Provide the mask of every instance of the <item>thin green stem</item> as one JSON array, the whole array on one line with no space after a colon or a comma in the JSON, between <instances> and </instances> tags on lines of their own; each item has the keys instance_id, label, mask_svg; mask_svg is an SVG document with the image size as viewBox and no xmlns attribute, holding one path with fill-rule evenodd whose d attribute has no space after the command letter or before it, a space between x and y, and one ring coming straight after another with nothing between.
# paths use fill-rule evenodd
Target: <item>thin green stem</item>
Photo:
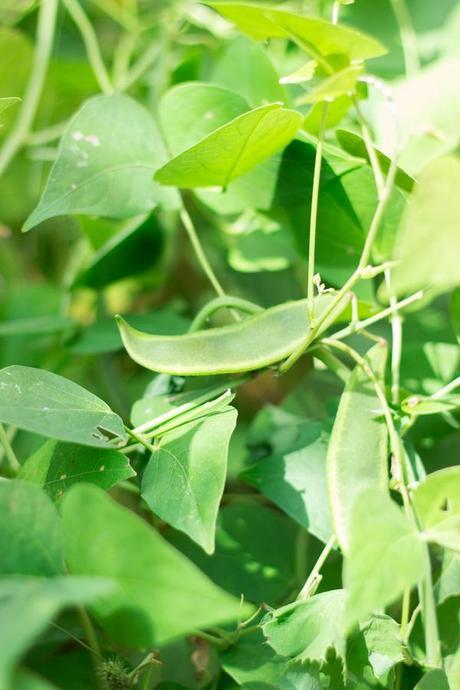
<instances>
[{"instance_id":1,"label":"thin green stem","mask_svg":"<svg viewBox=\"0 0 460 690\"><path fill-rule=\"evenodd\" d=\"M327 120L328 104L323 102L322 109L322 114L315 157L310 215L308 257L307 291L308 311L308 316L311 328L313 327L314 313L314 286L315 264L316 238L317 229L318 207L320 184L321 172L323 156L323 147Z\"/></svg>"},{"instance_id":2,"label":"thin green stem","mask_svg":"<svg viewBox=\"0 0 460 690\"><path fill-rule=\"evenodd\" d=\"M397 301L396 297L392 289L391 278L391 271L388 269L385 273L385 280L390 296L390 308L392 312L390 320L392 329L391 375L391 390L392 402L397 405L400 401L400 370L402 350L402 319L398 309L396 309ZM422 291L421 296L424 296Z\"/></svg>"},{"instance_id":3,"label":"thin green stem","mask_svg":"<svg viewBox=\"0 0 460 690\"><path fill-rule=\"evenodd\" d=\"M91 23L77 0L63 0L63 4L75 23L80 33L86 48L87 55L95 76L101 89L104 94L109 94L113 93L114 89L105 65L102 58L97 37L93 27Z\"/></svg>"},{"instance_id":4,"label":"thin green stem","mask_svg":"<svg viewBox=\"0 0 460 690\"><path fill-rule=\"evenodd\" d=\"M297 598L300 600L308 598L312 590L318 579L321 570L326 560L336 544L336 538L334 534L325 545L319 557L309 575L304 585Z\"/></svg>"},{"instance_id":5,"label":"thin green stem","mask_svg":"<svg viewBox=\"0 0 460 690\"><path fill-rule=\"evenodd\" d=\"M15 475L18 473L21 468L21 466L11 445L10 440L5 430L4 426L0 422L0 442L4 450L6 459L8 460L9 467L12 474Z\"/></svg>"},{"instance_id":6,"label":"thin green stem","mask_svg":"<svg viewBox=\"0 0 460 690\"><path fill-rule=\"evenodd\" d=\"M412 19L406 0L392 0L393 8L399 27L402 45L404 55L405 67L407 75L411 76L418 72L420 68L420 60L418 52L417 38Z\"/></svg>"},{"instance_id":7,"label":"thin green stem","mask_svg":"<svg viewBox=\"0 0 460 690\"><path fill-rule=\"evenodd\" d=\"M280 372L284 373L289 370L302 355L305 350L321 331L332 315L338 308L343 300L353 288L358 281L365 276L368 269L367 265L370 258L371 250L381 223L384 213L392 191L397 168L397 163L395 159L391 163L387 176L384 190L375 210L364 245L358 265L355 271L336 294L332 301L317 320L313 328L306 335L305 339L301 344L287 359L280 367Z\"/></svg>"},{"instance_id":8,"label":"thin green stem","mask_svg":"<svg viewBox=\"0 0 460 690\"><path fill-rule=\"evenodd\" d=\"M140 79L141 76L152 66L159 56L161 51L161 46L159 46L157 42L154 42L141 56L132 66L128 73L126 75L123 81L120 82L119 87L124 90L129 88Z\"/></svg>"},{"instance_id":9,"label":"thin green stem","mask_svg":"<svg viewBox=\"0 0 460 690\"><path fill-rule=\"evenodd\" d=\"M249 301L239 298L225 295L215 298L206 304L195 317L189 329L189 332L194 332L203 328L214 313L223 308L232 308L251 315L262 312L263 308Z\"/></svg>"},{"instance_id":10,"label":"thin green stem","mask_svg":"<svg viewBox=\"0 0 460 690\"><path fill-rule=\"evenodd\" d=\"M433 399L438 399L444 397L457 388L460 387L460 377L457 378L450 382L430 396Z\"/></svg>"},{"instance_id":11,"label":"thin green stem","mask_svg":"<svg viewBox=\"0 0 460 690\"><path fill-rule=\"evenodd\" d=\"M130 65L132 54L136 44L137 37L137 33L125 33L120 39L116 47L114 54L111 73L112 81L117 90L123 90L127 78L129 73Z\"/></svg>"},{"instance_id":12,"label":"thin green stem","mask_svg":"<svg viewBox=\"0 0 460 690\"><path fill-rule=\"evenodd\" d=\"M406 645L408 641L408 627L410 615L410 601L411 591L409 588L404 591L402 600L401 619L400 627L401 639L404 645Z\"/></svg>"},{"instance_id":13,"label":"thin green stem","mask_svg":"<svg viewBox=\"0 0 460 690\"><path fill-rule=\"evenodd\" d=\"M423 298L425 292L419 291L399 302L395 301L388 307L368 318L350 325L333 334L331 337L336 340L341 340L351 335L356 332L361 331L389 316L392 317L402 309ZM397 367L397 372L399 375L399 370L400 352L394 366ZM399 376L397 376L397 384L399 390ZM397 400L393 400L393 402L397 402Z\"/></svg>"},{"instance_id":14,"label":"thin green stem","mask_svg":"<svg viewBox=\"0 0 460 690\"><path fill-rule=\"evenodd\" d=\"M102 658L99 644L96 633L90 618L85 608L83 607L78 607L78 612L85 635L86 639L91 650L91 654L95 671L96 680L99 690L107 690L107 688L102 674L101 663Z\"/></svg>"},{"instance_id":15,"label":"thin green stem","mask_svg":"<svg viewBox=\"0 0 460 690\"><path fill-rule=\"evenodd\" d=\"M2 175L18 151L22 146L29 133L35 117L43 87L53 43L58 0L42 0L39 11L37 24L36 45L32 69L20 111L14 126L9 135L5 140L0 152L0 175Z\"/></svg>"},{"instance_id":16,"label":"thin green stem","mask_svg":"<svg viewBox=\"0 0 460 690\"><path fill-rule=\"evenodd\" d=\"M352 100L359 120L361 131L373 173L376 186L378 199L380 199L384 193L385 181L375 149L373 145L369 128L363 114L357 97L353 96Z\"/></svg>"},{"instance_id":17,"label":"thin green stem","mask_svg":"<svg viewBox=\"0 0 460 690\"><path fill-rule=\"evenodd\" d=\"M51 126L35 132L30 132L26 138L24 143L28 146L40 146L54 141L60 138L69 123L69 119Z\"/></svg>"},{"instance_id":18,"label":"thin green stem","mask_svg":"<svg viewBox=\"0 0 460 690\"><path fill-rule=\"evenodd\" d=\"M134 430L130 429L130 428L125 426L125 429L128 435L130 436L151 453L156 453L156 448L147 441L149 440L146 439Z\"/></svg>"},{"instance_id":19,"label":"thin green stem","mask_svg":"<svg viewBox=\"0 0 460 690\"><path fill-rule=\"evenodd\" d=\"M200 265L210 282L216 293L221 297L227 296L207 258L200 241L194 225L190 215L183 205L180 215L182 223L187 233L198 261Z\"/></svg>"}]
</instances>

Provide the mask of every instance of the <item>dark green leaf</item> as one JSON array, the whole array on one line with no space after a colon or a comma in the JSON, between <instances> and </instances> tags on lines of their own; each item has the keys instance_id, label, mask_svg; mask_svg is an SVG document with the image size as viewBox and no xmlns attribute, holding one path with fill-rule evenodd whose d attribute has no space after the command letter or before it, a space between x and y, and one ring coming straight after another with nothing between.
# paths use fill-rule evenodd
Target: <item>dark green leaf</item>
<instances>
[{"instance_id":1,"label":"dark green leaf","mask_svg":"<svg viewBox=\"0 0 460 690\"><path fill-rule=\"evenodd\" d=\"M62 533L60 519L53 504L40 488L18 480L0 481L0 575L18 575L49 576L64 573Z\"/></svg>"},{"instance_id":2,"label":"dark green leaf","mask_svg":"<svg viewBox=\"0 0 460 690\"><path fill-rule=\"evenodd\" d=\"M135 472L131 467L126 456L114 450L108 450L83 447L79 445L49 440L34 453L24 464L19 474L19 479L41 486L53 500L59 502L65 493L73 484L83 482L94 484L106 490L123 480L135 476Z\"/></svg>"},{"instance_id":3,"label":"dark green leaf","mask_svg":"<svg viewBox=\"0 0 460 690\"><path fill-rule=\"evenodd\" d=\"M0 420L26 430L56 439L75 442L96 447L108 447L118 444L126 438L122 421L119 416L112 412L107 404L84 388L69 380L47 371L21 366L11 366L0 371Z\"/></svg>"},{"instance_id":4,"label":"dark green leaf","mask_svg":"<svg viewBox=\"0 0 460 690\"><path fill-rule=\"evenodd\" d=\"M94 613L110 635L122 644L129 647L148 647L165 642L200 628L235 620L240 614L240 603L217 588L193 565L166 542L138 516L118 505L95 486L81 484L73 487L64 498L63 508L66 560L71 574L96 575L111 578L118 584L118 589L92 606ZM243 616L248 609L243 607Z\"/></svg>"},{"instance_id":5,"label":"dark green leaf","mask_svg":"<svg viewBox=\"0 0 460 690\"><path fill-rule=\"evenodd\" d=\"M161 437L156 452L152 454L143 476L141 493L148 505L161 519L184 532L208 553L212 553L214 549L216 518L226 479L228 450L231 435L235 427L237 414L235 408L227 408L221 412L207 416L202 420L185 424Z\"/></svg>"}]
</instances>

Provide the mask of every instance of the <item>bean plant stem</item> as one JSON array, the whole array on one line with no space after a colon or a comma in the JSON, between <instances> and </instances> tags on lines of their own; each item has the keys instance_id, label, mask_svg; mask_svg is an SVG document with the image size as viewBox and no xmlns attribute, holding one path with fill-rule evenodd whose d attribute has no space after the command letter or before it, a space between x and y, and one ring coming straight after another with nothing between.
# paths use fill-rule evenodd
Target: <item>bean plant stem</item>
<instances>
[{"instance_id":1,"label":"bean plant stem","mask_svg":"<svg viewBox=\"0 0 460 690\"><path fill-rule=\"evenodd\" d=\"M298 599L304 599L308 597L312 587L315 583L324 564L336 544L336 538L334 534L325 545L319 557L309 575L304 585L297 598Z\"/></svg>"},{"instance_id":2,"label":"bean plant stem","mask_svg":"<svg viewBox=\"0 0 460 690\"><path fill-rule=\"evenodd\" d=\"M223 308L233 308L245 313L252 315L263 311L262 307L246 300L230 296L220 296L207 303L194 319L189 329L189 332L193 332L202 329L213 314L217 311Z\"/></svg>"},{"instance_id":3,"label":"bean plant stem","mask_svg":"<svg viewBox=\"0 0 460 690\"><path fill-rule=\"evenodd\" d=\"M201 267L208 278L215 291L220 297L224 297L226 294L207 258L190 215L184 205L180 213L180 218L189 238L198 261Z\"/></svg>"},{"instance_id":4,"label":"bean plant stem","mask_svg":"<svg viewBox=\"0 0 460 690\"><path fill-rule=\"evenodd\" d=\"M353 102L358 118L362 135L369 158L375 181L378 199L380 199L384 193L385 185L385 180L380 165L375 149L373 145L369 128L363 114L357 97L353 96Z\"/></svg>"},{"instance_id":5,"label":"bean plant stem","mask_svg":"<svg viewBox=\"0 0 460 690\"><path fill-rule=\"evenodd\" d=\"M460 377L458 377L452 381L434 393L431 397L433 399L438 399L443 397L447 395L454 390L460 386Z\"/></svg>"},{"instance_id":6,"label":"bean plant stem","mask_svg":"<svg viewBox=\"0 0 460 690\"><path fill-rule=\"evenodd\" d=\"M322 113L315 158L313 178L312 194L310 215L309 234L308 257L307 291L308 309L308 316L311 328L313 327L314 317L314 286L315 264L316 237L317 229L318 206L323 153L323 147L327 122L328 104L324 103L322 106Z\"/></svg>"},{"instance_id":7,"label":"bean plant stem","mask_svg":"<svg viewBox=\"0 0 460 690\"><path fill-rule=\"evenodd\" d=\"M90 618L85 608L80 606L78 610L79 615L86 639L91 650L91 654L95 671L96 680L99 690L107 690L101 670L101 661L102 657L100 648L96 633Z\"/></svg>"},{"instance_id":8,"label":"bean plant stem","mask_svg":"<svg viewBox=\"0 0 460 690\"><path fill-rule=\"evenodd\" d=\"M420 68L420 62L417 44L417 38L409 9L405 0L392 0L393 9L399 26L400 33L404 57L406 72L408 76L413 76Z\"/></svg>"},{"instance_id":9,"label":"bean plant stem","mask_svg":"<svg viewBox=\"0 0 460 690\"><path fill-rule=\"evenodd\" d=\"M20 111L15 124L9 135L5 140L0 152L0 175L2 175L24 142L28 135L35 117L47 70L53 43L58 0L42 0L39 11L38 18L36 40L36 47L31 74L26 90Z\"/></svg>"},{"instance_id":10,"label":"bean plant stem","mask_svg":"<svg viewBox=\"0 0 460 690\"><path fill-rule=\"evenodd\" d=\"M394 159L391 163L387 176L384 190L375 210L369 229L358 265L354 272L337 293L332 301L317 320L313 328L307 334L304 340L301 344L287 359L280 367L280 372L284 373L291 368L304 352L308 346L320 332L322 327L359 280L365 272L370 257L372 246L378 231L387 204L392 190L397 168L396 160Z\"/></svg>"},{"instance_id":11,"label":"bean plant stem","mask_svg":"<svg viewBox=\"0 0 460 690\"><path fill-rule=\"evenodd\" d=\"M19 462L13 449L7 434L3 425L0 422L0 442L4 449L5 455L8 461L11 472L15 476L21 468L21 464Z\"/></svg>"},{"instance_id":12,"label":"bean plant stem","mask_svg":"<svg viewBox=\"0 0 460 690\"><path fill-rule=\"evenodd\" d=\"M104 94L109 94L113 93L114 89L102 58L96 34L91 23L77 0L63 0L63 4L75 23L81 34L87 53L88 58L96 78L101 89Z\"/></svg>"}]
</instances>

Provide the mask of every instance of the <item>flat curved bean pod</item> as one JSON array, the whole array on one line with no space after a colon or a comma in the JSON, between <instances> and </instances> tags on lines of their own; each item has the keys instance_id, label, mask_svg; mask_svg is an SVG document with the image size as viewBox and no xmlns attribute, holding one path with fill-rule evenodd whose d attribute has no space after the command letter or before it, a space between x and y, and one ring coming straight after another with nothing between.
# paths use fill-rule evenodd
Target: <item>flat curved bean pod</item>
<instances>
[{"instance_id":1,"label":"flat curved bean pod","mask_svg":"<svg viewBox=\"0 0 460 690\"><path fill-rule=\"evenodd\" d=\"M372 382L361 366L357 365L348 380L341 398L333 428L327 454L327 468L330 505L334 528L340 546L347 553L349 545L349 522L353 503L358 494L367 488L376 488L385 490L388 484L387 466L388 450L386 425L382 418L381 405ZM367 354L365 358L382 386L387 356L387 348L385 344L376 344Z\"/></svg>"},{"instance_id":2,"label":"flat curved bean pod","mask_svg":"<svg viewBox=\"0 0 460 690\"><path fill-rule=\"evenodd\" d=\"M308 331L307 300L301 300L279 305L247 318L241 322L225 326L177 336L152 335L136 330L119 316L117 320L124 345L131 358L140 365L155 372L184 376L212 375L238 373L256 370L272 365L284 359L303 342ZM316 298L316 314L318 318L330 303L333 298L327 294Z\"/></svg>"}]
</instances>

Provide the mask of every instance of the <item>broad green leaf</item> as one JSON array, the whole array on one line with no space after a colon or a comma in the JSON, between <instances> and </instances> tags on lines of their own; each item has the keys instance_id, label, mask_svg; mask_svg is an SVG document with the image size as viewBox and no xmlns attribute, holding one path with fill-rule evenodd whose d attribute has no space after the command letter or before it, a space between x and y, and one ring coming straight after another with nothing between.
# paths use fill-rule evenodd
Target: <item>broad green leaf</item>
<instances>
[{"instance_id":1,"label":"broad green leaf","mask_svg":"<svg viewBox=\"0 0 460 690\"><path fill-rule=\"evenodd\" d=\"M413 504L423 530L422 535L429 541L433 541L446 547L460 551L460 465L448 467L428 475L425 480L416 489L413 494Z\"/></svg>"},{"instance_id":2,"label":"broad green leaf","mask_svg":"<svg viewBox=\"0 0 460 690\"><path fill-rule=\"evenodd\" d=\"M259 688L265 690L278 690L280 686L280 678L285 673L286 660L278 656L266 643L261 629L258 629L250 634L242 636L238 643L222 654L221 659L224 671L232 677L240 686L250 688Z\"/></svg>"},{"instance_id":3,"label":"broad green leaf","mask_svg":"<svg viewBox=\"0 0 460 690\"><path fill-rule=\"evenodd\" d=\"M303 84L311 81L314 75L317 68L317 64L315 60L309 60L309 61L296 70L292 73L280 79L280 83L285 84Z\"/></svg>"},{"instance_id":4,"label":"broad green leaf","mask_svg":"<svg viewBox=\"0 0 460 690\"><path fill-rule=\"evenodd\" d=\"M363 70L362 65L352 65L335 73L326 79L319 85L311 89L303 96L296 100L296 105L310 104L322 102L331 102L342 96L348 96L355 92L358 79Z\"/></svg>"},{"instance_id":5,"label":"broad green leaf","mask_svg":"<svg viewBox=\"0 0 460 690\"><path fill-rule=\"evenodd\" d=\"M264 48L242 36L239 36L225 47L223 53L214 64L210 77L212 82L232 91L245 99L250 107L256 107L265 103L278 101L286 103L287 98L285 90L279 82L279 77Z\"/></svg>"},{"instance_id":6,"label":"broad green leaf","mask_svg":"<svg viewBox=\"0 0 460 690\"><path fill-rule=\"evenodd\" d=\"M240 30L256 40L265 40L269 38L293 38L304 49L315 57L317 53L323 56L340 53L344 54L351 60L360 60L379 56L386 52L384 48L378 41L355 30L344 26L336 26L329 22L319 19L300 15L280 10L274 10L273 6L228 2L207 2L228 19L237 25Z\"/></svg>"},{"instance_id":7,"label":"broad green leaf","mask_svg":"<svg viewBox=\"0 0 460 690\"><path fill-rule=\"evenodd\" d=\"M54 506L41 489L21 480L0 481L0 575L11 575L48 576L64 573L62 533L60 519Z\"/></svg>"},{"instance_id":8,"label":"broad green leaf","mask_svg":"<svg viewBox=\"0 0 460 690\"><path fill-rule=\"evenodd\" d=\"M295 447L260 460L242 473L241 478L257 488L287 514L320 540L327 542L331 535L330 517L328 507L326 468L326 457L329 435L319 422L307 421L300 429L300 438L296 440Z\"/></svg>"},{"instance_id":9,"label":"broad green leaf","mask_svg":"<svg viewBox=\"0 0 460 690\"><path fill-rule=\"evenodd\" d=\"M435 586L436 601L441 604L449 598L460 595L460 556L458 553L448 550L446 550L443 555L443 559L441 572Z\"/></svg>"},{"instance_id":10,"label":"broad green leaf","mask_svg":"<svg viewBox=\"0 0 460 690\"><path fill-rule=\"evenodd\" d=\"M52 438L98 447L107 447L120 444L126 437L121 418L110 410L109 406L100 399L74 382L50 372L23 366L11 366L0 371L0 421Z\"/></svg>"},{"instance_id":11,"label":"broad green leaf","mask_svg":"<svg viewBox=\"0 0 460 690\"><path fill-rule=\"evenodd\" d=\"M34 640L45 629L47 624L64 608L74 605L86 604L111 590L113 586L107 579L88 577L56 577L47 579L30 577L0 578L0 687L4 690L10 690L14 666Z\"/></svg>"},{"instance_id":12,"label":"broad green leaf","mask_svg":"<svg viewBox=\"0 0 460 690\"><path fill-rule=\"evenodd\" d=\"M193 82L178 85L169 90L160 102L159 114L163 131L170 151L176 155L193 146L216 130L249 110L249 105L243 97L224 88L207 83ZM275 191L279 161L276 157L272 157L231 182L226 190L217 192L205 189L195 191L202 202L219 213L238 213L252 207L265 209L269 208ZM236 70L232 64L233 73Z\"/></svg>"},{"instance_id":13,"label":"broad green leaf","mask_svg":"<svg viewBox=\"0 0 460 690\"><path fill-rule=\"evenodd\" d=\"M18 478L42 487L45 491L54 501L59 502L67 490L75 483L85 482L97 485L106 491L119 482L131 478L136 474L130 465L127 456L114 450L84 447L79 445L49 440L43 445L25 462L20 471Z\"/></svg>"},{"instance_id":14,"label":"broad green leaf","mask_svg":"<svg viewBox=\"0 0 460 690\"><path fill-rule=\"evenodd\" d=\"M293 239L287 229L282 227L277 223L270 220L261 214L254 214L253 220L249 221L244 231L231 238L231 246L228 257L228 262L234 270L245 273L258 273L264 271L278 271L285 270L297 262L298 257L293 244Z\"/></svg>"},{"instance_id":15,"label":"broad green leaf","mask_svg":"<svg viewBox=\"0 0 460 690\"><path fill-rule=\"evenodd\" d=\"M279 690L320 690L323 686L321 679L320 671L318 665L314 663L297 663L290 663L285 665L285 670L279 681Z\"/></svg>"},{"instance_id":16,"label":"broad green leaf","mask_svg":"<svg viewBox=\"0 0 460 690\"><path fill-rule=\"evenodd\" d=\"M113 352L123 349L123 343L115 319L111 318L102 318L86 328L69 347L74 354L91 355ZM131 326L141 329L151 329L160 334L169 335L177 335L185 333L190 325L188 320L168 308L164 308L142 314L126 315L126 320Z\"/></svg>"},{"instance_id":17,"label":"broad green leaf","mask_svg":"<svg viewBox=\"0 0 460 690\"><path fill-rule=\"evenodd\" d=\"M0 33L0 97L9 99L13 96L22 98L28 81L33 59L33 43L25 32L15 29L5 27L5 22L1 20L1 5L0 8L0 22L1 26ZM18 114L18 108L11 108L8 112L2 111L1 120L0 137L6 136ZM14 0L14 4L18 5L21 0Z\"/></svg>"},{"instance_id":18,"label":"broad green leaf","mask_svg":"<svg viewBox=\"0 0 460 690\"><path fill-rule=\"evenodd\" d=\"M444 671L439 669L429 670L417 684L413 690L454 690L449 683L446 675Z\"/></svg>"},{"instance_id":19,"label":"broad green leaf","mask_svg":"<svg viewBox=\"0 0 460 690\"><path fill-rule=\"evenodd\" d=\"M237 414L235 408L228 408L219 413L210 415L201 420L183 425L161 437L156 450L152 455L143 474L141 494L149 506L161 519L184 532L208 553L214 552L215 533L217 514L226 479L228 450L231 435L235 427Z\"/></svg>"},{"instance_id":20,"label":"broad green leaf","mask_svg":"<svg viewBox=\"0 0 460 690\"><path fill-rule=\"evenodd\" d=\"M114 223L115 229L118 225L118 230L94 252L72 284L76 287L85 286L97 289L101 289L115 282L131 277L144 274L158 264L162 256L164 247L164 238L162 226L155 215L144 215L127 221ZM82 225L87 227L91 220L83 217Z\"/></svg>"},{"instance_id":21,"label":"broad green leaf","mask_svg":"<svg viewBox=\"0 0 460 690\"><path fill-rule=\"evenodd\" d=\"M238 323L179 336L164 336L150 335L134 329L119 316L118 321L123 343L131 358L145 368L162 373L187 376L235 373L259 369L276 363L288 356L305 338L308 331L307 306L306 299L279 305L254 316L249 317ZM316 308L318 317L330 302L330 297L324 296L316 299Z\"/></svg>"},{"instance_id":22,"label":"broad green leaf","mask_svg":"<svg viewBox=\"0 0 460 690\"><path fill-rule=\"evenodd\" d=\"M400 662L406 661L409 655L405 652L400 633L400 626L389 616L381 614L373 617L361 627L369 657L369 661L375 676L379 679L384 677L390 669Z\"/></svg>"},{"instance_id":23,"label":"broad green leaf","mask_svg":"<svg viewBox=\"0 0 460 690\"><path fill-rule=\"evenodd\" d=\"M153 173L166 159L165 150L153 118L144 108L127 96L121 95L95 97L86 102L71 120L62 137L57 159L51 171L48 182L39 204L26 221L23 230L27 231L49 218L62 215L77 214L108 216L114 218L126 218L148 212L158 205L175 208L178 202L173 192L162 189L151 181Z\"/></svg>"},{"instance_id":24,"label":"broad green leaf","mask_svg":"<svg viewBox=\"0 0 460 690\"><path fill-rule=\"evenodd\" d=\"M327 454L327 467L330 507L335 532L340 545L346 553L350 549L350 517L355 498L365 489L370 487L386 489L388 481L387 456L387 428L382 416L383 412L374 386L367 373L360 365L356 366L347 383L341 398L333 428ZM374 373L380 385L383 384L387 353L385 344L377 344L366 354L366 363Z\"/></svg>"},{"instance_id":25,"label":"broad green leaf","mask_svg":"<svg viewBox=\"0 0 460 690\"><path fill-rule=\"evenodd\" d=\"M337 655L343 657L345 653L344 617L345 599L345 590L332 590L314 596L304 601L297 601L270 612L266 618L262 627L269 644L277 654L299 661L315 661L321 663L325 662L327 653L330 648L334 648Z\"/></svg>"},{"instance_id":26,"label":"broad green leaf","mask_svg":"<svg viewBox=\"0 0 460 690\"><path fill-rule=\"evenodd\" d=\"M174 156L191 147L217 129L243 114L249 110L249 105L243 97L225 88L204 82L190 82L177 85L166 92L159 103L159 115L163 132L169 149Z\"/></svg>"},{"instance_id":27,"label":"broad green leaf","mask_svg":"<svg viewBox=\"0 0 460 690\"><path fill-rule=\"evenodd\" d=\"M12 690L56 690L56 686L28 671L24 670L20 670L15 674L12 685Z\"/></svg>"},{"instance_id":28,"label":"broad green leaf","mask_svg":"<svg viewBox=\"0 0 460 690\"><path fill-rule=\"evenodd\" d=\"M240 603L217 588L191 563L162 539L158 533L147 525L145 521L128 510L118 505L95 486L81 485L73 486L64 499L63 508L66 560L71 574L99 575L113 579L120 586L117 591L94 604L93 611L110 636L127 647L152 647L200 628L235 620L240 614ZM243 606L243 616L248 611Z\"/></svg>"},{"instance_id":29,"label":"broad green leaf","mask_svg":"<svg viewBox=\"0 0 460 690\"><path fill-rule=\"evenodd\" d=\"M430 161L455 151L460 141L458 122L460 115L460 95L457 89L452 89L452 75L456 74L460 68L460 57L452 57L431 62L411 77L402 80L396 84L393 90L394 107L397 113L398 126L397 135L394 126L394 116L387 105L385 97L376 100L373 121L378 146L391 157L396 145L400 151L399 163L406 171L417 176Z\"/></svg>"},{"instance_id":30,"label":"broad green leaf","mask_svg":"<svg viewBox=\"0 0 460 690\"><path fill-rule=\"evenodd\" d=\"M190 148L178 155L157 171L155 178L158 182L183 188L212 187L219 186L225 188L234 179L242 175L283 148L292 140L302 124L302 116L298 112L282 108L280 104L274 103L259 107L243 114L217 129Z\"/></svg>"},{"instance_id":31,"label":"broad green leaf","mask_svg":"<svg viewBox=\"0 0 460 690\"><path fill-rule=\"evenodd\" d=\"M16 23L21 17L24 14L32 8L34 4L34 0L1 0L0 5L0 23L3 25L11 25Z\"/></svg>"},{"instance_id":32,"label":"broad green leaf","mask_svg":"<svg viewBox=\"0 0 460 690\"><path fill-rule=\"evenodd\" d=\"M0 324L0 337L9 337L19 335L37 335L64 332L75 328L75 322L71 319L67 317L59 315L52 315L48 316L43 316L27 318L23 318L6 321Z\"/></svg>"},{"instance_id":33,"label":"broad green leaf","mask_svg":"<svg viewBox=\"0 0 460 690\"><path fill-rule=\"evenodd\" d=\"M176 533L170 536L170 542L188 557L219 586L237 596L258 604L267 603L274 606L285 599L297 585L295 570L295 552L298 530L293 523L275 510L246 500L237 504L225 506L219 511L216 534L216 547L214 555L207 555L197 546L180 533Z\"/></svg>"},{"instance_id":34,"label":"broad green leaf","mask_svg":"<svg viewBox=\"0 0 460 690\"><path fill-rule=\"evenodd\" d=\"M369 487L356 496L349 521L349 547L344 566L344 583L348 592L346 617L347 627L351 628L354 623L364 620L366 616L394 602L404 591L422 580L426 563L423 543L414 527L410 525L402 511L385 492Z\"/></svg>"},{"instance_id":35,"label":"broad green leaf","mask_svg":"<svg viewBox=\"0 0 460 690\"><path fill-rule=\"evenodd\" d=\"M336 136L340 145L346 151L351 155L356 157L363 158L370 163L369 155L363 138L358 134L354 132L342 129L336 130ZM414 178L402 169L398 167L395 179L395 183L404 191L411 192L415 182ZM390 158L377 148L373 147L381 169L383 173L387 174L391 163Z\"/></svg>"},{"instance_id":36,"label":"broad green leaf","mask_svg":"<svg viewBox=\"0 0 460 690\"><path fill-rule=\"evenodd\" d=\"M460 236L458 230L458 220L460 216L460 201L457 192L460 182L460 159L455 157L444 157L429 164L421 175L413 193L396 238L395 258L400 262L393 272L393 285L398 294L413 292L421 288L432 288L436 291L446 291L460 283L458 267L460 263Z\"/></svg>"}]
</instances>

